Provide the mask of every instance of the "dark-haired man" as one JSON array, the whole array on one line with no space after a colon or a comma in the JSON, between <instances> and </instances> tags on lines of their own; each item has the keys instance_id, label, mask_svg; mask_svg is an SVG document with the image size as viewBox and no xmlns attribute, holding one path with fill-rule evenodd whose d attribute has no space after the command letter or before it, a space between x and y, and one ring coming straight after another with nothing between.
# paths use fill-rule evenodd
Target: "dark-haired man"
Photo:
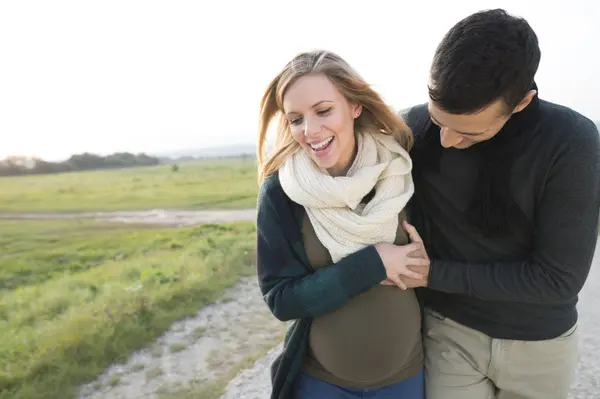
<instances>
[{"instance_id":1,"label":"dark-haired man","mask_svg":"<svg viewBox=\"0 0 600 399\"><path fill-rule=\"evenodd\" d=\"M457 23L445 36L436 51L430 71L429 102L409 110L403 115L416 136L413 150L415 193L410 209L414 240L422 239L431 262L429 267L413 269L428 273L427 281L406 281L412 287L427 286L421 292L425 304L424 337L426 356L426 389L428 399L563 399L567 397L578 360L577 297L588 275L597 240L600 203L600 142L597 128L591 121L569 108L540 99L534 78L540 61L540 51L536 35L528 23L500 9L474 13Z\"/></svg>"}]
</instances>

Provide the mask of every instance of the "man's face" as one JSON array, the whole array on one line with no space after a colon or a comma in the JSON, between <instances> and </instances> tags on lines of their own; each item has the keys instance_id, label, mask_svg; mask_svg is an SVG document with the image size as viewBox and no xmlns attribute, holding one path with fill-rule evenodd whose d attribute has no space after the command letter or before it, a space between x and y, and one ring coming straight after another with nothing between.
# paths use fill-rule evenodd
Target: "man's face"
<instances>
[{"instance_id":1,"label":"man's face","mask_svg":"<svg viewBox=\"0 0 600 399\"><path fill-rule=\"evenodd\" d=\"M440 141L442 146L446 148L466 149L476 144L490 139L496 135L510 118L510 114L506 114L505 104L501 98L495 102L491 104L478 113L461 115L451 114L443 110L430 101L428 106L430 117L433 123L440 127Z\"/></svg>"},{"instance_id":2,"label":"man's face","mask_svg":"<svg viewBox=\"0 0 600 399\"><path fill-rule=\"evenodd\" d=\"M494 137L503 127L513 114L521 111L528 106L537 93L537 90L530 90L516 107L510 112L506 113L506 104L503 99L499 99L489 105L478 113L461 115L448 113L437 106L434 102L430 100L428 106L430 117L433 123L440 127L440 141L442 146L446 148L466 149L480 142L486 141Z\"/></svg>"}]
</instances>

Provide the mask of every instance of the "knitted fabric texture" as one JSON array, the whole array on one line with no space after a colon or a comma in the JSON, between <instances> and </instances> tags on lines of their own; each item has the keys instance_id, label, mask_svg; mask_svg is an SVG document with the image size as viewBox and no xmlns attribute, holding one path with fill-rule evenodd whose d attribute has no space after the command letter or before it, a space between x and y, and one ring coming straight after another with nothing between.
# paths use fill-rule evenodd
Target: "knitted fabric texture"
<instances>
[{"instance_id":1,"label":"knitted fabric texture","mask_svg":"<svg viewBox=\"0 0 600 399\"><path fill-rule=\"evenodd\" d=\"M398 223L398 215L404 208L414 192L414 187L411 174L412 162L406 150L390 135L379 133L357 133L357 154L346 176L333 177L318 167L306 151L300 151L289 158L280 169L279 176L282 188L290 199L304 207L319 239L329 251L334 262L367 246L383 242L394 242L397 233ZM364 197L374 189L374 197L365 205L361 204Z\"/></svg>"}]
</instances>

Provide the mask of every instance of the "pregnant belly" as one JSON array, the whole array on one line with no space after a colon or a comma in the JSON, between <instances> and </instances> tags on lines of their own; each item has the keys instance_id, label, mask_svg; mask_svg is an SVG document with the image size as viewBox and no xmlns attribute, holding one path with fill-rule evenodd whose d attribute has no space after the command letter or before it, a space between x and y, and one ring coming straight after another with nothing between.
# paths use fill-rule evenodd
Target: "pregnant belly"
<instances>
[{"instance_id":1,"label":"pregnant belly","mask_svg":"<svg viewBox=\"0 0 600 399\"><path fill-rule=\"evenodd\" d=\"M348 302L343 308L314 319L312 324L309 341L312 356L326 371L341 379L358 383L373 383L384 379L408 366L415 352L421 345L420 321L420 312L416 296L412 290L403 291L396 287L379 285Z\"/></svg>"}]
</instances>

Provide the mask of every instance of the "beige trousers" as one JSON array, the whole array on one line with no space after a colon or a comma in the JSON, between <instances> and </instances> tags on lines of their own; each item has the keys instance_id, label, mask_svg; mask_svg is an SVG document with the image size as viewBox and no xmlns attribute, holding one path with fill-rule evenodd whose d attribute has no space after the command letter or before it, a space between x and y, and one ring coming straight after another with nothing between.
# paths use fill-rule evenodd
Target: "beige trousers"
<instances>
[{"instance_id":1,"label":"beige trousers","mask_svg":"<svg viewBox=\"0 0 600 399\"><path fill-rule=\"evenodd\" d=\"M541 341L525 341L494 339L478 331L466 327L431 310L425 309L424 333L426 394L427 399L567 399L578 361L578 341L577 324L559 338Z\"/></svg>"}]
</instances>

